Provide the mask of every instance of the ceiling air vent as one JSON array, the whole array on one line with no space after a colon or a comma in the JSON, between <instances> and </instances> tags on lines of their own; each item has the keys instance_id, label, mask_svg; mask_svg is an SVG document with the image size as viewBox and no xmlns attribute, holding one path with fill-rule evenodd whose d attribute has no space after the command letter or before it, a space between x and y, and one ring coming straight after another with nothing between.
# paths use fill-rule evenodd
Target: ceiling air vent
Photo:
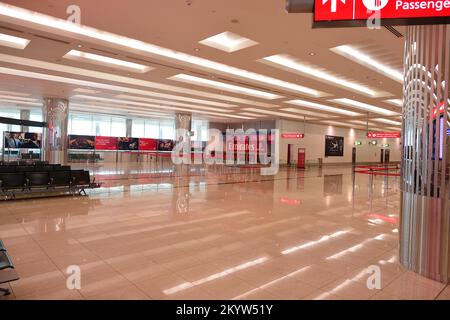
<instances>
[{"instance_id":1,"label":"ceiling air vent","mask_svg":"<svg viewBox=\"0 0 450 320\"><path fill-rule=\"evenodd\" d=\"M35 37L50 41L56 42L62 44L70 44L70 42L65 41L57 39L51 38L49 37L36 34L33 34Z\"/></svg>"},{"instance_id":2,"label":"ceiling air vent","mask_svg":"<svg viewBox=\"0 0 450 320\"><path fill-rule=\"evenodd\" d=\"M398 30L391 26L384 26L387 30L396 36L396 37L401 38L403 37L403 34L398 31Z\"/></svg>"},{"instance_id":3,"label":"ceiling air vent","mask_svg":"<svg viewBox=\"0 0 450 320\"><path fill-rule=\"evenodd\" d=\"M25 32L17 29L16 29L4 26L0 26L0 29L2 29L15 32L19 33L23 33Z\"/></svg>"},{"instance_id":4,"label":"ceiling air vent","mask_svg":"<svg viewBox=\"0 0 450 320\"><path fill-rule=\"evenodd\" d=\"M128 56L125 57L131 59L132 59L136 61L142 62L146 64L152 64L150 65L160 66L172 69L181 71L185 71L185 69L168 65L156 62L150 61L144 59Z\"/></svg>"}]
</instances>

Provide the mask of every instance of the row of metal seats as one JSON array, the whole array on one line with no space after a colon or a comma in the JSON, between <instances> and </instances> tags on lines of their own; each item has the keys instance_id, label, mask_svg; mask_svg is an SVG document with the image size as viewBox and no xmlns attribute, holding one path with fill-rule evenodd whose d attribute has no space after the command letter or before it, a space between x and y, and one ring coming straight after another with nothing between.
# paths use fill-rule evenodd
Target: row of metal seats
<instances>
[{"instance_id":1,"label":"row of metal seats","mask_svg":"<svg viewBox=\"0 0 450 320\"><path fill-rule=\"evenodd\" d=\"M0 161L0 167L3 166L21 166L38 165L47 165L50 163L47 161Z\"/></svg>"},{"instance_id":2,"label":"row of metal seats","mask_svg":"<svg viewBox=\"0 0 450 320\"><path fill-rule=\"evenodd\" d=\"M18 280L19 278L17 274L14 270L14 266L12 260L9 255L3 242L0 239L0 284L8 283L14 281ZM10 289L0 288L0 292L4 292L4 295L9 295L10 293Z\"/></svg>"},{"instance_id":3,"label":"row of metal seats","mask_svg":"<svg viewBox=\"0 0 450 320\"><path fill-rule=\"evenodd\" d=\"M96 181L91 182L89 171L81 170L72 170L59 171L20 172L8 173L0 173L0 190L2 195L9 199L15 199L17 195L28 195L34 192L45 193L55 191L68 191L72 194L78 193L86 195L85 188L95 188L100 186L94 182Z\"/></svg>"},{"instance_id":4,"label":"row of metal seats","mask_svg":"<svg viewBox=\"0 0 450 320\"><path fill-rule=\"evenodd\" d=\"M0 173L4 173L25 172L41 172L62 171L70 171L72 167L68 166L56 165L21 165L19 166L0 166Z\"/></svg>"}]
</instances>

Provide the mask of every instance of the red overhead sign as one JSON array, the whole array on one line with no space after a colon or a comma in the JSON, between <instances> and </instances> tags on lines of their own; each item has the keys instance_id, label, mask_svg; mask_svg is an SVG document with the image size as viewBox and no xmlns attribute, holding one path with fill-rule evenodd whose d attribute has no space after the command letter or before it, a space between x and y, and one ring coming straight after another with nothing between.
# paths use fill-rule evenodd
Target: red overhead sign
<instances>
[{"instance_id":1,"label":"red overhead sign","mask_svg":"<svg viewBox=\"0 0 450 320\"><path fill-rule=\"evenodd\" d=\"M139 145L138 149L141 151L156 151L157 149L157 141L156 139L146 138L139 138Z\"/></svg>"},{"instance_id":2,"label":"red overhead sign","mask_svg":"<svg viewBox=\"0 0 450 320\"><path fill-rule=\"evenodd\" d=\"M303 139L305 135L302 133L282 133L281 136L284 139Z\"/></svg>"},{"instance_id":3,"label":"red overhead sign","mask_svg":"<svg viewBox=\"0 0 450 320\"><path fill-rule=\"evenodd\" d=\"M367 133L367 135L368 138L399 138L401 137L401 133L399 132L371 132Z\"/></svg>"},{"instance_id":4,"label":"red overhead sign","mask_svg":"<svg viewBox=\"0 0 450 320\"><path fill-rule=\"evenodd\" d=\"M439 18L450 17L450 0L315 0L314 13L314 22L337 21L346 21L367 20L371 18L390 19L402 19Z\"/></svg>"}]
</instances>

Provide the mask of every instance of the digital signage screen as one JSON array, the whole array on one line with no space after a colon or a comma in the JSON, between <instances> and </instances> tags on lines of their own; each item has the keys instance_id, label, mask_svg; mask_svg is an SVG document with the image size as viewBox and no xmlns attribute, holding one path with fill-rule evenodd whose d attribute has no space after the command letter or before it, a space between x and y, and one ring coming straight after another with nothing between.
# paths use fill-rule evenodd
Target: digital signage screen
<instances>
[{"instance_id":1,"label":"digital signage screen","mask_svg":"<svg viewBox=\"0 0 450 320\"><path fill-rule=\"evenodd\" d=\"M42 145L42 133L16 132L4 132L4 144L5 148L10 149L40 149Z\"/></svg>"},{"instance_id":2,"label":"digital signage screen","mask_svg":"<svg viewBox=\"0 0 450 320\"><path fill-rule=\"evenodd\" d=\"M94 150L95 148L95 136L85 135L69 135L69 149L88 150Z\"/></svg>"},{"instance_id":3,"label":"digital signage screen","mask_svg":"<svg viewBox=\"0 0 450 320\"><path fill-rule=\"evenodd\" d=\"M95 139L95 149L98 150L110 151L117 150L118 138L116 137L109 137L97 136Z\"/></svg>"},{"instance_id":4,"label":"digital signage screen","mask_svg":"<svg viewBox=\"0 0 450 320\"><path fill-rule=\"evenodd\" d=\"M121 137L116 139L118 139L118 144L117 142L118 148L118 150L127 151L131 151L138 150L139 148L139 139L137 138L123 137Z\"/></svg>"}]
</instances>

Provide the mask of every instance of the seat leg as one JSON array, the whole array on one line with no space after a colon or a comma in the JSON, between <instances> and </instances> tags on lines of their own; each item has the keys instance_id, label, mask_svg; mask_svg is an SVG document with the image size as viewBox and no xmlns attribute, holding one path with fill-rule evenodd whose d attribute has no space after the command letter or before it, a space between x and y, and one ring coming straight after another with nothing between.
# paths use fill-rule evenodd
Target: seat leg
<instances>
[{"instance_id":1,"label":"seat leg","mask_svg":"<svg viewBox=\"0 0 450 320\"><path fill-rule=\"evenodd\" d=\"M6 288L0 288L0 292L3 292L3 295L6 296L10 295L11 293L10 289Z\"/></svg>"}]
</instances>

